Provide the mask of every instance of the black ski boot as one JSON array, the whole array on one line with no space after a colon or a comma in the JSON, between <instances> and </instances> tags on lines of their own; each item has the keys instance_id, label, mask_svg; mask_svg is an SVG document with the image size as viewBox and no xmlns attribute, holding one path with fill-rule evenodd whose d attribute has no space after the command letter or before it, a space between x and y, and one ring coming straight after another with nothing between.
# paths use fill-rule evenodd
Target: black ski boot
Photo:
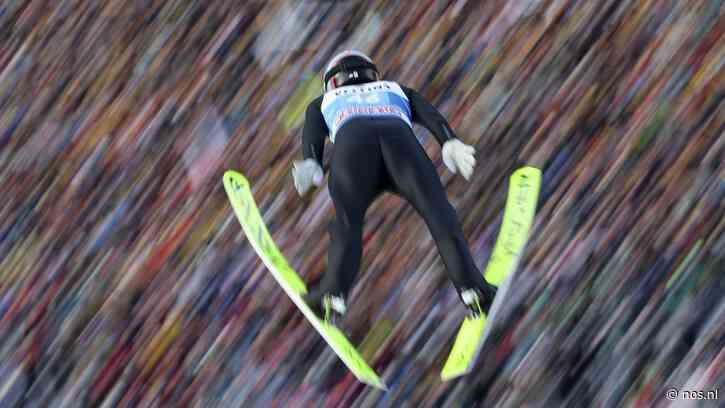
<instances>
[{"instance_id":1,"label":"black ski boot","mask_svg":"<svg viewBox=\"0 0 725 408\"><path fill-rule=\"evenodd\" d=\"M346 306L344 297L340 294L334 295L328 292L314 290L303 296L303 300L308 304L313 311L320 319L329 324L336 325L341 321L346 311Z\"/></svg>"},{"instance_id":2,"label":"black ski boot","mask_svg":"<svg viewBox=\"0 0 725 408\"><path fill-rule=\"evenodd\" d=\"M472 318L476 318L483 314L488 314L497 292L497 287L490 284L484 280L483 284L473 288L463 288L458 291L461 299L468 309Z\"/></svg>"}]
</instances>

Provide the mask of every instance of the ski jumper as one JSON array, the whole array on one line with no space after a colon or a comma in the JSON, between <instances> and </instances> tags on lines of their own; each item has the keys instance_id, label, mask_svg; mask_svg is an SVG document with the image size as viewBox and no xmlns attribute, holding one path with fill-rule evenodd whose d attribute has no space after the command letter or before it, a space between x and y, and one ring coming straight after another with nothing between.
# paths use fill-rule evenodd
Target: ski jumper
<instances>
[{"instance_id":1,"label":"ski jumper","mask_svg":"<svg viewBox=\"0 0 725 408\"><path fill-rule=\"evenodd\" d=\"M477 288L488 294L483 276L474 263L455 210L449 202L435 168L412 130L412 123L419 123L428 129L441 145L456 136L443 116L416 91L390 81L378 81L357 85L345 86L328 91L310 103L307 108L302 139L303 157L315 159L321 166L326 136L335 144L330 163L329 192L334 204L335 218L330 226L331 242L328 255L327 270L314 292L337 294L346 298L355 280L361 263L363 219L369 206L383 191L398 194L413 206L425 221L434 239L451 281L459 292L468 288Z\"/></svg>"}]
</instances>

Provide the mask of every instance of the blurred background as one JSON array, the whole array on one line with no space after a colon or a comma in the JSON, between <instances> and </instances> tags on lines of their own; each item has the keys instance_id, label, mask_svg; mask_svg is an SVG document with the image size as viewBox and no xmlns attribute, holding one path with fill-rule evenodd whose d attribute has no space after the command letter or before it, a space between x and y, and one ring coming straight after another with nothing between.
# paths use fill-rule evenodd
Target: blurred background
<instances>
[{"instance_id":1,"label":"blurred background","mask_svg":"<svg viewBox=\"0 0 725 408\"><path fill-rule=\"evenodd\" d=\"M725 392L725 200L724 7L722 0L436 0L402 1L2 0L0 12L0 407L49 407L333 407L424 406L577 407L722 406ZM386 78L417 89L446 115L461 138L476 147L478 163L470 183L444 169L438 144L422 127L415 130L437 168L462 221L477 264L483 269L498 233L510 173L524 163L544 170L538 211L528 245L494 334L499 338L483 350L471 375L442 384L438 375L465 311L448 281L428 229L410 206L392 195L377 201L367 215L363 265L345 320L354 341L391 388L386 394L358 384L288 299L250 248L224 194L220 175L229 168L247 175L268 228L293 267L310 283L326 269L327 225L334 215L326 186L301 199L292 188L291 161L301 158L299 140L305 105L321 92L320 70L333 54L349 47L371 54ZM720 391L720 401L667 401L665 391L669 388Z\"/></svg>"}]
</instances>

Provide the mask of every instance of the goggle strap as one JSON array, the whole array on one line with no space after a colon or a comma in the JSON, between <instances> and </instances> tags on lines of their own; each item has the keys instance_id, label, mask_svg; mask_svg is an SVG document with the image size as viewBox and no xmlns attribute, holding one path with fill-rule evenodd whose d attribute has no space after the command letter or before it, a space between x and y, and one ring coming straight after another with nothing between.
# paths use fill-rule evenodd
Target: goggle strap
<instances>
[{"instance_id":1,"label":"goggle strap","mask_svg":"<svg viewBox=\"0 0 725 408\"><path fill-rule=\"evenodd\" d=\"M352 63L348 63L343 60L333 68L326 73L324 77L324 83L327 84L330 79L338 73L342 71L347 71L358 70L362 69L369 68L373 70L379 74L379 73L375 65L362 59L357 59Z\"/></svg>"}]
</instances>

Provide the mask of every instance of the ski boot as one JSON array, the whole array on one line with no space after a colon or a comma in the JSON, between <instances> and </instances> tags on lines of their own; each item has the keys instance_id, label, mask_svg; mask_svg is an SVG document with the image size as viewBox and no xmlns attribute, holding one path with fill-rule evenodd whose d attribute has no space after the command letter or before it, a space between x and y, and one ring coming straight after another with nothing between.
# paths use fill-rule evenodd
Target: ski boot
<instances>
[{"instance_id":1,"label":"ski boot","mask_svg":"<svg viewBox=\"0 0 725 408\"><path fill-rule=\"evenodd\" d=\"M342 319L346 311L346 306L344 297L341 295L334 295L330 293L316 293L316 291L312 291L304 296L303 299L310 307L317 316L326 323L337 326Z\"/></svg>"},{"instance_id":2,"label":"ski boot","mask_svg":"<svg viewBox=\"0 0 725 408\"><path fill-rule=\"evenodd\" d=\"M471 318L477 318L482 314L488 314L497 292L497 288L485 281L484 284L474 288L464 288L459 291L459 296L469 311Z\"/></svg>"}]
</instances>

